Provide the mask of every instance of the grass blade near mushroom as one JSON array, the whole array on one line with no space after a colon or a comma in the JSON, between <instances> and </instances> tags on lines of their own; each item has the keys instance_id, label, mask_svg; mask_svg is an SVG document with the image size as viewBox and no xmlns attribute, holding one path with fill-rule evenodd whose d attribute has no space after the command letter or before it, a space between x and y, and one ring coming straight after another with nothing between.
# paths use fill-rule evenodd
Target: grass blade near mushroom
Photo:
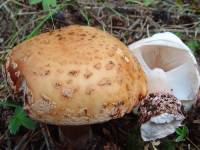
<instances>
[{"instance_id":1,"label":"grass blade near mushroom","mask_svg":"<svg viewBox=\"0 0 200 150\"><path fill-rule=\"evenodd\" d=\"M74 2L70 0L66 0L64 3L60 3L53 6L55 7L49 7L49 9L40 10L40 11L35 14L41 14L43 15L39 15L36 19L34 19L29 22L25 24L21 27L14 33L5 41L5 45L7 45L9 47L13 47L14 45L32 37L40 33L40 30L45 23L49 20L51 19L52 23L54 22L52 17L60 11L67 7L75 5L72 3L75 3ZM32 28L31 32L29 34L25 35L22 34L24 30L27 30L30 26L31 24L35 24L34 28ZM38 3L30 3L33 4L37 4L42 1L43 0L39 1L38 2ZM6 3L10 2L11 3L13 1L9 1ZM45 0L44 0L44 4L45 2Z\"/></svg>"},{"instance_id":2,"label":"grass blade near mushroom","mask_svg":"<svg viewBox=\"0 0 200 150\"><path fill-rule=\"evenodd\" d=\"M40 1L39 1L36 3L31 3L33 4L37 4L37 3L42 2L43 8L44 10L48 12L48 15L44 16L38 24L32 31L32 32L23 38L22 41L26 39L29 39L34 36L38 34L39 32L39 30L44 24L47 20L51 19L53 24L54 24L53 21L53 20L52 16L57 13L57 12L61 10L65 7L71 5L70 2L72 1L70 0L65 1L68 3L62 4L57 4L57 0L42 0ZM31 0L33 1L35 0Z\"/></svg>"}]
</instances>

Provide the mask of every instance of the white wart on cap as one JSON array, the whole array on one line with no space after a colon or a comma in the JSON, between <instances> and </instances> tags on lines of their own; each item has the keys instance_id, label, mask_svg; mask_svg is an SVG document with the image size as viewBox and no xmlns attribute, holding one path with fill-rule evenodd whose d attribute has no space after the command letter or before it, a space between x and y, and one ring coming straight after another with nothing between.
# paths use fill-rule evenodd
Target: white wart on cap
<instances>
[{"instance_id":1,"label":"white wart on cap","mask_svg":"<svg viewBox=\"0 0 200 150\"><path fill-rule=\"evenodd\" d=\"M132 110L146 94L147 89L145 76L140 66L135 58L131 56L126 46L117 39L107 33L92 27L80 26L74 25L47 33L41 34L14 47L7 59L6 65L7 79L14 91L18 93L21 89L24 93L24 108L32 118L44 122L60 125L79 125L97 123L120 117Z\"/></svg>"}]
</instances>

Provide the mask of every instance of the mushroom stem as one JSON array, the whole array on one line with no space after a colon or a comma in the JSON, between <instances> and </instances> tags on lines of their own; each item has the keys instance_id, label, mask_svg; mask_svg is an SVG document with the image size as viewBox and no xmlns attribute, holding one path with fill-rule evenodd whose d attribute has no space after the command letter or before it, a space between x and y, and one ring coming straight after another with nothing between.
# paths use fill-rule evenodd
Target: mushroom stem
<instances>
[{"instance_id":1,"label":"mushroom stem","mask_svg":"<svg viewBox=\"0 0 200 150\"><path fill-rule=\"evenodd\" d=\"M61 141L61 142L66 143L66 142L71 146L76 149L79 149L86 145L86 144L89 140L90 139L92 138L92 131L90 126L88 125L81 125L79 126L60 126L59 129L59 137Z\"/></svg>"},{"instance_id":2,"label":"mushroom stem","mask_svg":"<svg viewBox=\"0 0 200 150\"><path fill-rule=\"evenodd\" d=\"M149 141L159 139L164 137L175 132L175 129L181 125L181 123L184 119L184 117L181 111L181 101L176 98L173 94L173 89L170 87L167 75L164 69L162 68L155 68L151 70L150 70L147 77L148 83L148 94L147 96L140 105L139 109L139 113L141 126L140 131L141 129L141 135L144 141Z\"/></svg>"},{"instance_id":3,"label":"mushroom stem","mask_svg":"<svg viewBox=\"0 0 200 150\"><path fill-rule=\"evenodd\" d=\"M171 90L168 84L168 82L167 78L166 73L162 68L156 68L154 69L149 72L149 76L147 77L148 81L148 93L163 92L167 93L171 93Z\"/></svg>"}]
</instances>

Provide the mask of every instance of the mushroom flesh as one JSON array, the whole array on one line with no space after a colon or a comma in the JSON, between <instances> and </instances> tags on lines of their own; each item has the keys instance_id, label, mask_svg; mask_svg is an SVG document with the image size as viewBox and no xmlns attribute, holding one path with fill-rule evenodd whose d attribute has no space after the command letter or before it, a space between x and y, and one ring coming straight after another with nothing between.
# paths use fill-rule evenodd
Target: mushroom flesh
<instances>
[{"instance_id":1,"label":"mushroom flesh","mask_svg":"<svg viewBox=\"0 0 200 150\"><path fill-rule=\"evenodd\" d=\"M180 104L182 103L184 107L184 110L188 111L195 102L196 101L200 83L199 74L196 61L190 49L175 35L168 32L156 34L149 38L141 40L130 45L129 44L129 48L132 53L138 60L142 66L144 70L147 77L148 91L148 95L140 105L139 113L141 118L143 118L149 110L152 111L147 105L151 105L151 107L155 108L157 113L150 113L152 117L148 117L142 120L141 131L142 138L146 141L158 139L166 136L174 132L177 127L181 125L181 122L185 119L181 112ZM173 101L173 110L177 110L174 112L170 107ZM160 110L162 106L165 106L164 109ZM169 97L167 102L166 100L166 96ZM154 98L150 97L154 94ZM154 101L149 103L152 99Z\"/></svg>"}]
</instances>

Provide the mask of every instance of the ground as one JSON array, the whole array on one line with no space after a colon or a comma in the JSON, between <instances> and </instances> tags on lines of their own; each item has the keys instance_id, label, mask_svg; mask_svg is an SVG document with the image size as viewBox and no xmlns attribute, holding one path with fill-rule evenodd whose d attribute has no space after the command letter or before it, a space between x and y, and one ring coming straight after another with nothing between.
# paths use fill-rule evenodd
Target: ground
<instances>
[{"instance_id":1,"label":"ground","mask_svg":"<svg viewBox=\"0 0 200 150\"><path fill-rule=\"evenodd\" d=\"M122 41L127 45L133 42L149 36L155 33L166 31L172 32L179 36L192 50L198 61L200 57L200 2L197 0L179 0L175 1L171 0L162 1L142 0L121 0L117 1L111 0L106 1L102 0L63 0L57 1L57 5L53 8L46 10L40 4L30 5L28 0L0 0L0 62L3 67L7 53L17 44L42 32L46 32L58 28L72 24L79 24L93 26L109 32ZM184 123L189 128L189 135L181 142L175 142L176 134L164 138L155 142L143 142L140 136L139 130L139 126L137 122L137 116L131 113L121 118L102 124L92 125L93 135L93 139L89 141L83 149L94 150L99 149L112 150L125 149L129 150L136 149L165 149L169 150L180 149L200 149L200 102L189 112L184 114L187 118ZM58 131L59 127L38 123L35 130L29 130L21 127L18 133L14 135L9 132L8 127L9 120L15 111L12 107L0 107L0 149L60 149L70 149L68 143L63 143L58 137ZM21 101L20 97L13 97L6 83L3 72L1 70L0 79L0 97L1 101L8 100L20 105Z\"/></svg>"}]
</instances>

